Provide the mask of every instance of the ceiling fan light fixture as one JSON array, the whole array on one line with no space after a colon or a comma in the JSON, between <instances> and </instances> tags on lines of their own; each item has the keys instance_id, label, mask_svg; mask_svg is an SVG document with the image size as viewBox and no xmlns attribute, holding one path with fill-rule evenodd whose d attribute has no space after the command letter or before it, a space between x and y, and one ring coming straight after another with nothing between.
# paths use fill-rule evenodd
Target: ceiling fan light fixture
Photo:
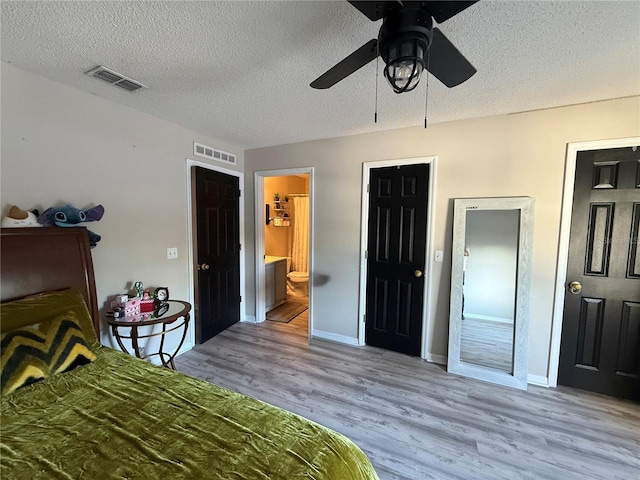
<instances>
[{"instance_id":1,"label":"ceiling fan light fixture","mask_svg":"<svg viewBox=\"0 0 640 480\"><path fill-rule=\"evenodd\" d=\"M385 77L393 89L395 93L401 93L408 92L414 89L418 84L425 66L424 60L425 46L421 40L416 38L405 38L390 46L383 58L384 58L386 65L384 72Z\"/></svg>"},{"instance_id":2,"label":"ceiling fan light fixture","mask_svg":"<svg viewBox=\"0 0 640 480\"><path fill-rule=\"evenodd\" d=\"M412 5L393 12L384 18L378 37L379 54L385 64L384 75L396 94L412 91L418 85L423 71L426 67L425 60L432 41L432 20L428 11Z\"/></svg>"}]
</instances>

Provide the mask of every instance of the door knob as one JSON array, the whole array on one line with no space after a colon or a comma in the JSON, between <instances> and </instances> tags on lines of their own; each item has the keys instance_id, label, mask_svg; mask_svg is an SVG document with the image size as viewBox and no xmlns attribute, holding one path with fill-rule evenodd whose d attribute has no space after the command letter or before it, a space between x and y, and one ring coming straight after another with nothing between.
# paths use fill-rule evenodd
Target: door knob
<instances>
[{"instance_id":1,"label":"door knob","mask_svg":"<svg viewBox=\"0 0 640 480\"><path fill-rule=\"evenodd\" d=\"M582 286L580 282L574 281L569 284L569 289L572 294L576 295L580 293L582 289Z\"/></svg>"},{"instance_id":2,"label":"door knob","mask_svg":"<svg viewBox=\"0 0 640 480\"><path fill-rule=\"evenodd\" d=\"M416 270L414 271L414 275L416 278L420 278L423 274L421 270Z\"/></svg>"},{"instance_id":3,"label":"door knob","mask_svg":"<svg viewBox=\"0 0 640 480\"><path fill-rule=\"evenodd\" d=\"M199 265L199 269L203 270L207 270L211 267L206 263L201 263L203 264Z\"/></svg>"}]
</instances>

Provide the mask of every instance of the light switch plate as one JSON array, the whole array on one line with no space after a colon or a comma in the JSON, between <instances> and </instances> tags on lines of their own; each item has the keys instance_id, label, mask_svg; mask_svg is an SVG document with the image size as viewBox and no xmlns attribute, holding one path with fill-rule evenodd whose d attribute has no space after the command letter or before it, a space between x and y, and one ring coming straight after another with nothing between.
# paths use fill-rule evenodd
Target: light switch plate
<instances>
[{"instance_id":1,"label":"light switch plate","mask_svg":"<svg viewBox=\"0 0 640 480\"><path fill-rule=\"evenodd\" d=\"M169 247L171 248L167 248L167 259L176 259L178 256L178 252L177 247Z\"/></svg>"}]
</instances>

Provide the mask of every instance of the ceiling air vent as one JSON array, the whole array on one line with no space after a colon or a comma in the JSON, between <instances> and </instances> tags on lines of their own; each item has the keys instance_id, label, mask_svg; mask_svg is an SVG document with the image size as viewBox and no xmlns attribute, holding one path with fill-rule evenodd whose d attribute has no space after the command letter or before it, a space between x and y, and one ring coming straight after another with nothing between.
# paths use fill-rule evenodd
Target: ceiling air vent
<instances>
[{"instance_id":1,"label":"ceiling air vent","mask_svg":"<svg viewBox=\"0 0 640 480\"><path fill-rule=\"evenodd\" d=\"M195 142L194 143L194 155L218 161L235 165L236 163L236 155L226 152Z\"/></svg>"},{"instance_id":2,"label":"ceiling air vent","mask_svg":"<svg viewBox=\"0 0 640 480\"><path fill-rule=\"evenodd\" d=\"M86 74L102 80L130 92L136 91L142 88L148 88L147 86L112 70L102 66L98 66L86 72Z\"/></svg>"}]
</instances>

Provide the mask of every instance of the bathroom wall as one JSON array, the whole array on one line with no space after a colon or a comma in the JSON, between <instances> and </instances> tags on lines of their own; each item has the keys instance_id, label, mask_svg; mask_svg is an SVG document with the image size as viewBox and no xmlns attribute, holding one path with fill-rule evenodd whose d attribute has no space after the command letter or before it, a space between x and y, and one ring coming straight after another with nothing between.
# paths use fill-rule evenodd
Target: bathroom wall
<instances>
[{"instance_id":1,"label":"bathroom wall","mask_svg":"<svg viewBox=\"0 0 640 480\"><path fill-rule=\"evenodd\" d=\"M280 194L281 202L285 195L296 193L309 193L309 175L303 176L264 177L264 195L265 201L270 203L270 216L275 218L273 199L276 192ZM293 227L296 218L292 218L290 227L276 227L273 222L265 226L265 254L269 255L286 257L291 255ZM290 209L292 209L291 200L289 201Z\"/></svg>"}]
</instances>

